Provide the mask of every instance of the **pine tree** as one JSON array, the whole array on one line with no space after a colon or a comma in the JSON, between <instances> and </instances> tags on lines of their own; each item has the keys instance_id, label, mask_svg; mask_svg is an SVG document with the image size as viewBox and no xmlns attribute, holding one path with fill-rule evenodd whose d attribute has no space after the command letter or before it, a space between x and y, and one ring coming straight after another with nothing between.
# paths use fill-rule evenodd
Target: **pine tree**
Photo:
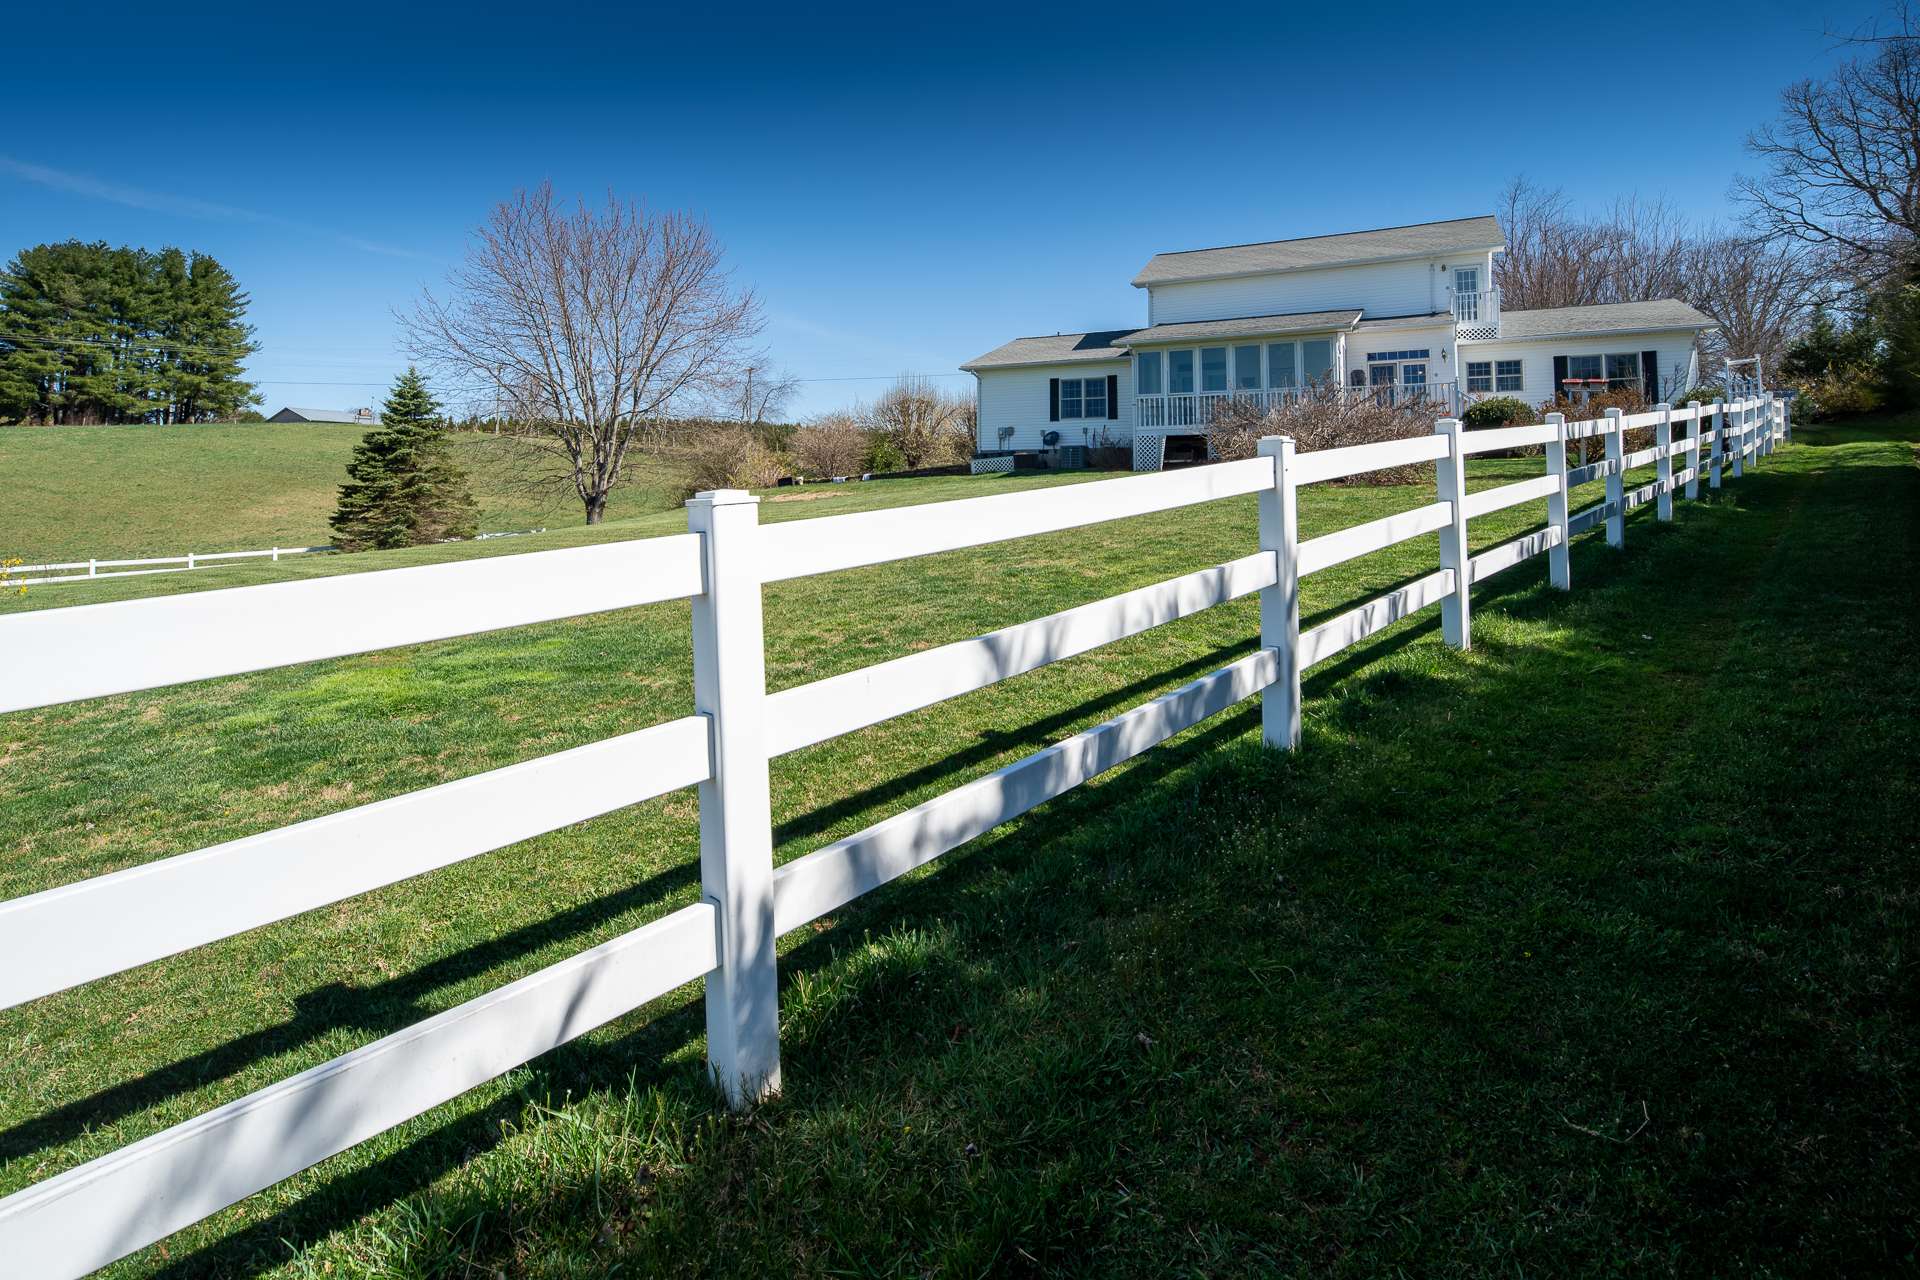
<instances>
[{"instance_id":1,"label":"pine tree","mask_svg":"<svg viewBox=\"0 0 1920 1280\"><path fill-rule=\"evenodd\" d=\"M465 478L452 457L440 409L419 373L411 368L397 380L383 406L381 424L364 435L348 464L349 482L341 487L337 510L330 519L335 545L346 551L400 547L474 535L476 511Z\"/></svg>"}]
</instances>

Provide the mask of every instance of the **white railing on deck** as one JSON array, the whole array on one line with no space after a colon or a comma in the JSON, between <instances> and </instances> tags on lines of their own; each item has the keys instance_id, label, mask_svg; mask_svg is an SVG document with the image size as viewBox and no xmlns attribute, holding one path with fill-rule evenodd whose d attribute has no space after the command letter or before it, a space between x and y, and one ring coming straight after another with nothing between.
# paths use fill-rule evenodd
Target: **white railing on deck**
<instances>
[{"instance_id":1,"label":"white railing on deck","mask_svg":"<svg viewBox=\"0 0 1920 1280\"><path fill-rule=\"evenodd\" d=\"M457 1007L0 1200L0 1257L19 1280L73 1277L114 1260L452 1098L696 978L706 978L710 1071L733 1105L779 1088L775 939L1258 693L1267 745L1299 745L1301 671L1436 603L1448 644L1470 645L1469 586L1545 551L1553 586L1569 588L1568 538L1602 520L1618 546L1625 511L1653 499L1670 519L1674 492L1696 497L1703 464L1714 488L1790 435L1785 403L1762 397L1594 421L1468 432L1447 418L1432 436L1296 455L1291 439L1269 438L1249 461L1066 488L795 522L768 537L749 494L724 490L695 498L686 535L491 559L38 612L0 618L0 646L9 655L1 713L681 598L693 598L695 714L583 747L0 903L0 1008L13 1006L459 862L692 784L699 787L703 900ZM763 583L965 548L1256 493L1259 549L1234 561L988 634L767 696L761 611ZM772 861L768 760L1257 592L1261 633L1254 653L1036 754L776 868ZM1300 487L1428 460L1438 465L1434 502L1302 542L1297 535ZM1437 532L1439 569L1304 632L1297 611L1300 578L1367 553ZM1468 495L1463 467L1470 454L1545 445L1544 475ZM1466 538L1471 518L1545 498L1546 527L1471 557ZM1607 461L1569 471L1566 441L1602 437ZM1576 514L1568 510L1573 485L1605 478L1607 499ZM1654 461L1656 481L1625 493L1624 471ZM1625 454L1624 431L1651 426L1654 447Z\"/></svg>"},{"instance_id":2,"label":"white railing on deck","mask_svg":"<svg viewBox=\"0 0 1920 1280\"><path fill-rule=\"evenodd\" d=\"M1464 338L1497 338L1500 333L1500 318L1501 314L1500 295L1497 289L1456 292L1453 297L1452 309L1457 329Z\"/></svg>"},{"instance_id":3,"label":"white railing on deck","mask_svg":"<svg viewBox=\"0 0 1920 1280\"><path fill-rule=\"evenodd\" d=\"M1354 387L1322 385L1198 393L1147 394L1136 396L1137 427L1153 430L1189 428L1203 433L1225 410L1245 408L1266 412L1309 401L1371 401L1382 405L1425 406L1446 414L1457 411L1456 383L1450 382L1402 383Z\"/></svg>"}]
</instances>

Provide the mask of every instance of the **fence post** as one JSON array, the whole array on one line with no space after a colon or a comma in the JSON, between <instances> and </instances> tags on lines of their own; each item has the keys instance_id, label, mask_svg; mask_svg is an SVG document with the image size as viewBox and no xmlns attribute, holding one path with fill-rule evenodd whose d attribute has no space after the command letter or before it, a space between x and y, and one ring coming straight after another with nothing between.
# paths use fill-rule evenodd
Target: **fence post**
<instances>
[{"instance_id":1,"label":"fence post","mask_svg":"<svg viewBox=\"0 0 1920 1280\"><path fill-rule=\"evenodd\" d=\"M1569 531L1570 497L1566 451L1567 433L1566 419L1564 413L1549 413L1545 423L1554 428L1555 438L1546 444L1547 471L1558 479L1558 489L1547 498L1548 526L1558 532L1558 541L1549 550L1549 575L1551 587L1561 590L1570 590L1570 538Z\"/></svg>"},{"instance_id":2,"label":"fence post","mask_svg":"<svg viewBox=\"0 0 1920 1280\"><path fill-rule=\"evenodd\" d=\"M97 558L90 558L88 566L88 577L97 577Z\"/></svg>"},{"instance_id":3,"label":"fence post","mask_svg":"<svg viewBox=\"0 0 1920 1280\"><path fill-rule=\"evenodd\" d=\"M705 981L709 1071L732 1107L740 1108L780 1089L777 978L773 916L770 796L764 721L765 681L757 499L739 489L701 492L687 503L690 531L702 534L705 591L693 600L692 619L695 710L709 719L712 748L712 777L699 787L702 886L718 913L718 967Z\"/></svg>"},{"instance_id":4,"label":"fence post","mask_svg":"<svg viewBox=\"0 0 1920 1280\"><path fill-rule=\"evenodd\" d=\"M277 563L280 557L280 550L277 546L273 548L271 553L272 561Z\"/></svg>"},{"instance_id":5,"label":"fence post","mask_svg":"<svg viewBox=\"0 0 1920 1280\"><path fill-rule=\"evenodd\" d=\"M1656 429L1656 518L1660 521L1672 521L1673 515L1671 450L1672 436L1671 405L1663 402L1657 407L1661 417Z\"/></svg>"},{"instance_id":6,"label":"fence post","mask_svg":"<svg viewBox=\"0 0 1920 1280\"><path fill-rule=\"evenodd\" d=\"M195 554L190 551L186 555L186 567L190 570L196 568L195 559Z\"/></svg>"},{"instance_id":7,"label":"fence post","mask_svg":"<svg viewBox=\"0 0 1920 1280\"><path fill-rule=\"evenodd\" d=\"M1606 544L1617 549L1624 546L1624 519L1625 511L1624 488L1624 432L1622 411L1618 408L1607 408L1604 413L1608 424L1605 444L1609 473L1605 482L1605 489L1608 512L1605 522Z\"/></svg>"},{"instance_id":8,"label":"fence post","mask_svg":"<svg viewBox=\"0 0 1920 1280\"><path fill-rule=\"evenodd\" d=\"M1697 500L1699 491L1701 425L1703 413L1701 403L1696 400L1689 402L1687 407L1692 415L1689 424L1689 434L1686 440L1689 478L1685 486L1684 495L1688 500Z\"/></svg>"},{"instance_id":9,"label":"fence post","mask_svg":"<svg viewBox=\"0 0 1920 1280\"><path fill-rule=\"evenodd\" d=\"M1779 436L1779 404L1775 393L1769 389L1766 394L1767 428L1766 452L1769 457L1776 449Z\"/></svg>"},{"instance_id":10,"label":"fence post","mask_svg":"<svg viewBox=\"0 0 1920 1280\"><path fill-rule=\"evenodd\" d=\"M1292 750L1299 746L1302 729L1299 653L1299 604L1297 491L1292 474L1295 442L1291 437L1269 436L1258 441L1258 455L1275 459L1275 479L1271 489L1261 491L1259 501L1259 537L1261 549L1275 554L1276 583L1260 592L1261 645L1277 652L1279 670L1276 683L1262 693L1263 742L1270 748Z\"/></svg>"},{"instance_id":11,"label":"fence post","mask_svg":"<svg viewBox=\"0 0 1920 1280\"><path fill-rule=\"evenodd\" d=\"M1781 404L1782 426L1782 434L1784 443L1791 443L1792 437L1791 411L1793 399L1783 399Z\"/></svg>"},{"instance_id":12,"label":"fence post","mask_svg":"<svg viewBox=\"0 0 1920 1280\"><path fill-rule=\"evenodd\" d=\"M1739 423L1735 434L1732 463L1732 477L1737 478L1744 476L1744 462L1746 454L1746 448L1751 428L1751 408L1747 400L1743 398L1740 403L1735 415Z\"/></svg>"},{"instance_id":13,"label":"fence post","mask_svg":"<svg viewBox=\"0 0 1920 1280\"><path fill-rule=\"evenodd\" d=\"M1724 452L1724 442L1728 425L1724 395L1714 399L1713 410L1714 427L1711 434L1709 451L1710 455L1709 486L1711 490L1718 490L1722 483L1722 460Z\"/></svg>"},{"instance_id":14,"label":"fence post","mask_svg":"<svg viewBox=\"0 0 1920 1280\"><path fill-rule=\"evenodd\" d=\"M1470 591L1471 569L1468 552L1462 423L1457 417L1436 421L1434 431L1448 438L1448 454L1436 462L1437 500L1452 504L1452 524L1439 530L1440 566L1455 570L1455 590L1441 601L1444 640L1451 646L1463 650L1471 648Z\"/></svg>"}]
</instances>

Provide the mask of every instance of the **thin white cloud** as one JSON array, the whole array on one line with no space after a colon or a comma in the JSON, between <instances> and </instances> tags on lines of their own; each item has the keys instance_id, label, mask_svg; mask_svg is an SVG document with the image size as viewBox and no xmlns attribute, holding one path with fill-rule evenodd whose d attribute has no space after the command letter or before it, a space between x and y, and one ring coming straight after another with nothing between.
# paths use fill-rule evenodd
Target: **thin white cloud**
<instances>
[{"instance_id":1,"label":"thin white cloud","mask_svg":"<svg viewBox=\"0 0 1920 1280\"><path fill-rule=\"evenodd\" d=\"M245 222L277 227L318 238L330 239L353 249L377 255L422 261L436 261L431 256L400 247L356 237L333 229L252 209L155 191L26 162L0 154L0 173L56 190L152 212L204 220Z\"/></svg>"}]
</instances>

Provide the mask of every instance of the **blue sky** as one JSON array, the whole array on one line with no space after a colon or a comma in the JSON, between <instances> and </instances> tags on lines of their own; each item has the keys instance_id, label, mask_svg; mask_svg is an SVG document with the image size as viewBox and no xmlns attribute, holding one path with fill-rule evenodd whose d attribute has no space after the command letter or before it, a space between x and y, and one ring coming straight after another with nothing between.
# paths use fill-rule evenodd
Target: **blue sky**
<instances>
[{"instance_id":1,"label":"blue sky","mask_svg":"<svg viewBox=\"0 0 1920 1280\"><path fill-rule=\"evenodd\" d=\"M1486 213L1516 173L1598 207L1619 195L1663 196L1700 220L1724 218L1746 131L1772 115L1780 87L1832 65L1834 32L1872 20L1875 5L1759 2L1731 11L1722 5L1105 5L990 8L676 6L333 5L317 16L255 6L91 6L83 34L58 6L40 5L11 17L8 126L0 132L0 254L64 237L204 250L224 261L251 291L265 406L370 404L403 363L391 312L443 277L492 203L540 180L595 199L607 191L702 213L720 234L738 277L763 297L774 361L806 381L796 410L811 413L874 394L901 371L938 375L1013 336L1141 323L1145 297L1126 283L1151 253Z\"/></svg>"}]
</instances>

